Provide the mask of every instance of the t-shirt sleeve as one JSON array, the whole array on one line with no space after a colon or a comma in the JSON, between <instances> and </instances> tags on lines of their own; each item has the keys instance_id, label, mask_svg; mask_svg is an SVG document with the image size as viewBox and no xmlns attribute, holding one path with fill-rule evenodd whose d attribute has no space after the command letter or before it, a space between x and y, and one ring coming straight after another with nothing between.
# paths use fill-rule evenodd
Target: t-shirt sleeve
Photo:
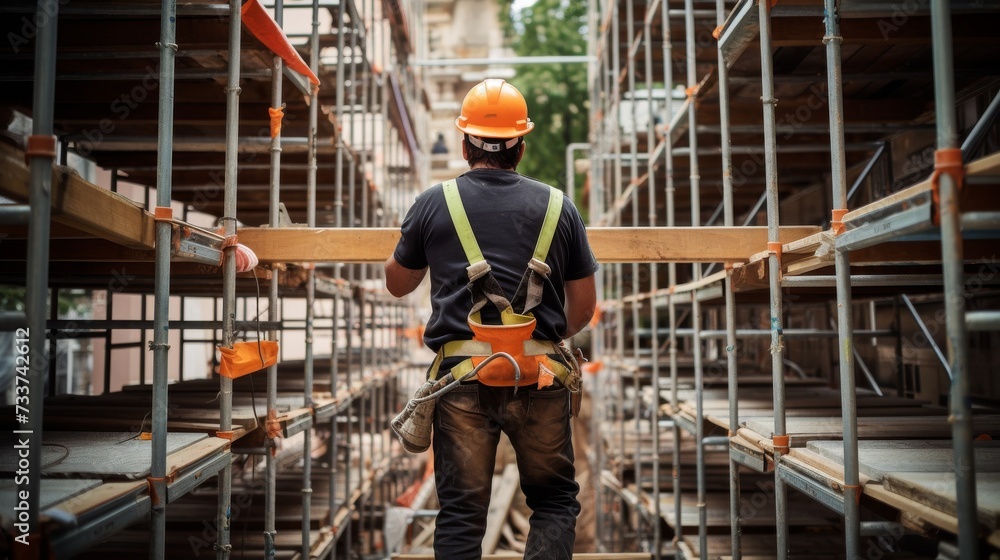
<instances>
[{"instance_id":1,"label":"t-shirt sleeve","mask_svg":"<svg viewBox=\"0 0 1000 560\"><path fill-rule=\"evenodd\" d=\"M575 206L567 198L565 202L568 207L568 216L571 230L570 239L570 246L568 252L564 280L571 281L586 278L599 271L599 266L590 247L585 226L582 218Z\"/></svg>"},{"instance_id":2,"label":"t-shirt sleeve","mask_svg":"<svg viewBox=\"0 0 1000 560\"><path fill-rule=\"evenodd\" d=\"M423 243L423 239L425 196L418 196L408 211L401 225L401 235L393 254L394 259L405 268L413 270L422 270L428 266Z\"/></svg>"}]
</instances>

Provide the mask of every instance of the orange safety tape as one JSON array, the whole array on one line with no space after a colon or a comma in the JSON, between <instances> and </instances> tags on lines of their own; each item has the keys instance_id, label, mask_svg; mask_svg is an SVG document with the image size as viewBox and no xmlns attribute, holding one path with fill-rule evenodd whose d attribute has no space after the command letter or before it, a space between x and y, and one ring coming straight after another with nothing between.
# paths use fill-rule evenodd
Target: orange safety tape
<instances>
[{"instance_id":1,"label":"orange safety tape","mask_svg":"<svg viewBox=\"0 0 1000 560\"><path fill-rule=\"evenodd\" d=\"M228 440L233 441L235 437L235 431L220 431L215 431L215 437Z\"/></svg>"},{"instance_id":2,"label":"orange safety tape","mask_svg":"<svg viewBox=\"0 0 1000 560\"><path fill-rule=\"evenodd\" d=\"M172 207L164 207L158 206L154 208L154 221L169 221L173 219L173 211Z\"/></svg>"},{"instance_id":3,"label":"orange safety tape","mask_svg":"<svg viewBox=\"0 0 1000 560\"><path fill-rule=\"evenodd\" d=\"M270 119L270 135L272 139L277 137L280 133L281 129L283 116L284 116L283 107L273 108L269 106L268 111Z\"/></svg>"},{"instance_id":4,"label":"orange safety tape","mask_svg":"<svg viewBox=\"0 0 1000 560\"><path fill-rule=\"evenodd\" d=\"M713 30L712 35L717 41L720 38L724 25L719 25Z\"/></svg>"},{"instance_id":5,"label":"orange safety tape","mask_svg":"<svg viewBox=\"0 0 1000 560\"><path fill-rule=\"evenodd\" d=\"M772 443L774 447L775 452L786 453L788 452L789 448L790 439L788 435L772 435Z\"/></svg>"},{"instance_id":6,"label":"orange safety tape","mask_svg":"<svg viewBox=\"0 0 1000 560\"><path fill-rule=\"evenodd\" d=\"M161 496L157 492L156 487L156 483L160 483L167 484L173 481L173 477L162 477L164 478L152 477L147 477L146 481L148 486L150 498L152 505L158 505L161 501ZM163 496L164 500L167 496Z\"/></svg>"},{"instance_id":7,"label":"orange safety tape","mask_svg":"<svg viewBox=\"0 0 1000 560\"><path fill-rule=\"evenodd\" d=\"M845 491L845 494L848 489L855 489L855 500L859 505L860 501L862 492L862 485L855 485L843 484L843 487Z\"/></svg>"},{"instance_id":8,"label":"orange safety tape","mask_svg":"<svg viewBox=\"0 0 1000 560\"><path fill-rule=\"evenodd\" d=\"M700 87L701 86L697 84L686 89L685 92L687 97L693 97L697 95L699 91Z\"/></svg>"},{"instance_id":9,"label":"orange safety tape","mask_svg":"<svg viewBox=\"0 0 1000 560\"><path fill-rule=\"evenodd\" d=\"M962 152L960 148L943 148L935 151L935 167L931 178L932 188L932 198L934 206L933 224L940 225L940 203L939 180L941 174L947 174L951 176L957 189L961 189L964 181L965 169L962 159Z\"/></svg>"},{"instance_id":10,"label":"orange safety tape","mask_svg":"<svg viewBox=\"0 0 1000 560\"><path fill-rule=\"evenodd\" d=\"M780 242L767 242L767 251L776 255L780 263L780 261L782 256L783 244Z\"/></svg>"},{"instance_id":11,"label":"orange safety tape","mask_svg":"<svg viewBox=\"0 0 1000 560\"><path fill-rule=\"evenodd\" d=\"M845 226L843 223L843 217L848 213L848 209L844 208L832 210L831 229L836 237L845 231Z\"/></svg>"},{"instance_id":12,"label":"orange safety tape","mask_svg":"<svg viewBox=\"0 0 1000 560\"><path fill-rule=\"evenodd\" d=\"M55 158L56 154L56 137L52 135L30 135L27 139L25 154L25 161L29 163L32 158L37 157L42 157Z\"/></svg>"},{"instance_id":13,"label":"orange safety tape","mask_svg":"<svg viewBox=\"0 0 1000 560\"><path fill-rule=\"evenodd\" d=\"M144 431L139 433L138 439L141 440L152 440L152 436L151 432L148 432Z\"/></svg>"}]
</instances>

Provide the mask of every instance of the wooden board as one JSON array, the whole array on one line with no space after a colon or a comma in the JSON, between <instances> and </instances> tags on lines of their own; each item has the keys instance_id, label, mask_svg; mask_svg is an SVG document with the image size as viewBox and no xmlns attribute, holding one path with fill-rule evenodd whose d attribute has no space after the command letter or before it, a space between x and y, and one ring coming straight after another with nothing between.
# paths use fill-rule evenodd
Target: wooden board
<instances>
[{"instance_id":1,"label":"wooden board","mask_svg":"<svg viewBox=\"0 0 1000 560\"><path fill-rule=\"evenodd\" d=\"M53 220L110 241L136 249L152 249L154 245L154 217L137 203L86 181L67 168L54 167L52 172L51 203ZM24 162L22 152L4 144L0 144L0 194L19 202L28 202L30 173Z\"/></svg>"},{"instance_id":2,"label":"wooden board","mask_svg":"<svg viewBox=\"0 0 1000 560\"><path fill-rule=\"evenodd\" d=\"M135 481L105 483L98 487L60 503L57 508L63 512L78 517L83 514L94 509L121 499L132 498L146 494L148 490L148 484L145 479Z\"/></svg>"},{"instance_id":3,"label":"wooden board","mask_svg":"<svg viewBox=\"0 0 1000 560\"><path fill-rule=\"evenodd\" d=\"M741 523L743 527L768 527L775 525L775 506L773 481L761 481L757 487L741 488ZM789 525L798 527L831 525L837 522L839 516L832 511L819 507L810 499L801 496L796 498L790 497L788 508ZM706 497L706 519L708 527L730 528L731 524L730 517L730 496L727 492L707 492ZM699 514L697 506L697 496L691 493L683 493L682 497L681 520L686 533L688 528L697 528L699 524ZM674 499L672 494L661 494L660 503L660 515L669 526L676 527Z\"/></svg>"},{"instance_id":4,"label":"wooden board","mask_svg":"<svg viewBox=\"0 0 1000 560\"><path fill-rule=\"evenodd\" d=\"M952 516L956 515L956 493L953 474L949 472L930 473L924 472L907 472L903 473L889 473L884 478L883 485L887 490ZM1000 529L1000 472L976 472L976 497L979 520L991 530Z\"/></svg>"},{"instance_id":5,"label":"wooden board","mask_svg":"<svg viewBox=\"0 0 1000 560\"><path fill-rule=\"evenodd\" d=\"M597 260L606 263L629 262L741 262L767 246L767 229L763 227L726 227L623 228L588 228L588 238ZM381 263L392 254L400 235L398 228L244 228L239 231L240 242L252 248L262 263L281 262L361 262ZM818 226L788 226L781 228L780 238L784 243L819 232Z\"/></svg>"},{"instance_id":6,"label":"wooden board","mask_svg":"<svg viewBox=\"0 0 1000 560\"><path fill-rule=\"evenodd\" d=\"M934 473L949 474L953 471L954 459L951 440L901 440L893 441L873 440L859 442L859 464L860 472L879 481L888 475L894 473ZM977 473L1000 473L1000 441L975 441L975 461ZM809 450L839 463L843 463L843 443L835 441L813 441L806 446Z\"/></svg>"},{"instance_id":7,"label":"wooden board","mask_svg":"<svg viewBox=\"0 0 1000 560\"><path fill-rule=\"evenodd\" d=\"M888 437L902 439L947 439L951 437L951 426L946 417L920 417L889 416L885 417L858 418L858 433L860 439L883 439ZM840 439L843 434L842 420L838 417L817 418L787 417L786 430L791 437L791 445L801 447L811 440L823 440ZM987 434L994 438L1000 438L1000 415L979 415L974 418L973 434ZM768 438L773 435L773 417L750 417L741 419L743 425L753 432Z\"/></svg>"},{"instance_id":8,"label":"wooden board","mask_svg":"<svg viewBox=\"0 0 1000 560\"><path fill-rule=\"evenodd\" d=\"M507 464L501 477L494 477L486 529L484 534L482 546L484 554L491 554L495 552L514 496L518 488L519 474L515 464Z\"/></svg>"}]
</instances>

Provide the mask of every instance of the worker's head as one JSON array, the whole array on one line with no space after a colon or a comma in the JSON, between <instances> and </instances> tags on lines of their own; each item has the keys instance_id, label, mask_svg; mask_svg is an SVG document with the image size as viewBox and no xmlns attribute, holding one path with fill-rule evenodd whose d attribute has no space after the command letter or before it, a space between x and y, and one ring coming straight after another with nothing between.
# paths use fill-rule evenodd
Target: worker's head
<instances>
[{"instance_id":1,"label":"worker's head","mask_svg":"<svg viewBox=\"0 0 1000 560\"><path fill-rule=\"evenodd\" d=\"M501 79L487 79L472 88L463 101L461 115L456 120L456 127L464 134L463 155L471 167L482 166L504 169L515 169L523 154L525 145L522 137L532 130L534 125L527 116L527 106L523 97L515 87Z\"/></svg>"}]
</instances>

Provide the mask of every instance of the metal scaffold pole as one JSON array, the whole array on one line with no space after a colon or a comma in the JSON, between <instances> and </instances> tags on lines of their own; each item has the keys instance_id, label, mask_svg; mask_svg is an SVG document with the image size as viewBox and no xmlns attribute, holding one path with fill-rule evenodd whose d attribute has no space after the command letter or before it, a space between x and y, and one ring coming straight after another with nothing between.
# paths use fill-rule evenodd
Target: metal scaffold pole
<instances>
[{"instance_id":1,"label":"metal scaffold pole","mask_svg":"<svg viewBox=\"0 0 1000 560\"><path fill-rule=\"evenodd\" d=\"M674 81L673 74L673 51L670 26L669 3L664 0L661 22L663 49L662 62L663 66L665 97L665 113L667 122L672 122ZM676 296L671 292L667 297L668 307L668 347L670 379L670 403L672 412L676 414L678 403L678 370L676 326ZM672 487L675 522L674 533L674 544L676 548L682 536L681 510L680 469L680 450L681 428L674 420L671 424L672 430ZM665 201L666 211L666 227L676 226L675 195L672 131L667 127L664 138ZM671 261L668 265L668 286L675 287L677 280L677 265Z\"/></svg>"},{"instance_id":2,"label":"metal scaffold pole","mask_svg":"<svg viewBox=\"0 0 1000 560\"><path fill-rule=\"evenodd\" d=\"M279 224L281 145L280 126L277 131L272 130L270 153L270 181L268 214L270 227L276 228ZM264 537L266 543L273 543L275 538L276 459L271 452L265 454L265 504ZM275 111L282 110L282 78L283 60L278 56L274 56L272 62L271 108ZM268 423L277 416L277 364L267 367L266 406ZM268 321L278 321L278 308L279 268L272 265L268 296ZM284 0L276 0L274 8L274 18L280 28L283 24L283 8ZM278 330L273 330L268 333L269 340L278 340ZM269 438L265 447L274 446L273 439Z\"/></svg>"},{"instance_id":3,"label":"metal scaffold pole","mask_svg":"<svg viewBox=\"0 0 1000 560\"><path fill-rule=\"evenodd\" d=\"M845 558L856 558L860 548L860 499L856 397L853 340L853 316L851 284L850 256L848 251L837 249L835 253L835 263L838 331L839 335L840 385L843 429L844 477ZM831 161L831 182L833 190L833 211L831 225L835 234L841 231L841 219L847 211L848 198L847 194L841 53L842 38L840 34L839 13L835 0L825 0L825 37L827 63Z\"/></svg>"},{"instance_id":4,"label":"metal scaffold pole","mask_svg":"<svg viewBox=\"0 0 1000 560\"><path fill-rule=\"evenodd\" d=\"M55 0L39 0L37 7L38 13L48 15L48 24L38 26L34 67L34 87L32 103L32 134L29 140L30 174L28 250L25 299L27 332L20 330L15 333L15 342L19 347L26 343L28 347L28 365L27 386L31 397L26 421L19 424L24 430L17 430L19 440L28 439L28 467L31 473L41 473L42 465L43 418L47 362L46 353L46 309L48 292L52 170L55 157L56 141L53 131L58 12L60 4ZM41 476L28 476L26 483L20 479L17 484L18 496L22 496L21 492L28 492L28 521L30 537L34 543L39 539L39 515L41 502ZM53 338L52 359L56 355Z\"/></svg>"},{"instance_id":5,"label":"metal scaffold pole","mask_svg":"<svg viewBox=\"0 0 1000 560\"><path fill-rule=\"evenodd\" d=\"M650 431L652 438L652 457L651 466L653 518L653 560L660 560L662 539L661 532L660 476L659 383L660 378L658 352L659 348L658 323L658 311L656 305L655 296L651 296L649 309L652 334L650 342L651 376ZM649 0L643 31L645 74L645 86L647 93L647 147L649 158L648 171L648 218L650 227L656 227L658 220L656 202L656 167L653 158L656 142L654 115L655 107L653 96L652 18L650 14L655 13L658 3L666 12L666 0ZM650 286L650 294L655 294L658 289L658 266L652 262L649 266ZM669 96L669 87L664 89Z\"/></svg>"},{"instance_id":6,"label":"metal scaffold pole","mask_svg":"<svg viewBox=\"0 0 1000 560\"><path fill-rule=\"evenodd\" d=\"M723 206L724 226L734 227L732 164L732 148L730 130L730 113L728 68L721 48L717 48L719 101L720 109L720 141L723 187ZM736 341L736 323L735 294L733 289L731 264L726 263L725 298L726 349L729 407L728 437L734 437L739 427L738 402L738 353ZM740 485L740 465L730 455L729 459L731 552L733 560L740 560L742 556ZM716 0L717 25L721 27L726 21L725 1Z\"/></svg>"},{"instance_id":7,"label":"metal scaffold pole","mask_svg":"<svg viewBox=\"0 0 1000 560\"><path fill-rule=\"evenodd\" d=\"M633 48L636 36L634 1L629 1L626 7L628 56L626 62L626 70L628 91L631 97L630 110L629 152L630 158L628 179L630 185L637 185L639 180L638 167L638 99L636 93L636 57L637 51ZM641 400L640 381L641 373L640 350L640 339L635 332L639 325L640 316L639 309L641 303L637 300L631 304L632 354L634 366L632 377L633 391L633 412L636 434L636 443L633 456L634 474L637 495L642 495L642 447L639 443L641 431ZM632 296L638 296L640 290L639 263L631 263L630 269L631 281L630 289ZM632 227L639 226L639 197L637 190L631 196ZM640 528L643 519L641 515L637 520L640 525L637 529L637 533L641 534Z\"/></svg>"},{"instance_id":8,"label":"metal scaffold pole","mask_svg":"<svg viewBox=\"0 0 1000 560\"><path fill-rule=\"evenodd\" d=\"M703 345L698 334L701 328L701 306L696 290L690 293L691 299L691 319L694 336L692 343L694 359L694 381L696 396L696 410L695 419L697 502L699 521L699 554L702 559L707 558L707 514L704 445L703 384ZM685 31L688 108L688 127L690 174L691 226L696 227L701 226L700 205L700 183L698 151L696 104L693 99L697 96L697 48L695 34L693 0L685 0ZM701 265L697 263L692 266L692 281L701 280Z\"/></svg>"},{"instance_id":9,"label":"metal scaffold pole","mask_svg":"<svg viewBox=\"0 0 1000 560\"><path fill-rule=\"evenodd\" d=\"M238 157L241 31L242 33L240 0L230 0L229 51L228 78L225 90L227 97L225 171L223 224L226 237L236 235L236 217ZM217 560L228 560L232 548L230 542L232 475L232 466L229 462L219 474L219 492L217 526ZM225 256L223 270L223 313L222 346L232 348L235 336L235 244L224 249ZM233 380L220 375L220 434L232 435L232 412ZM265 542L265 557L274 558L273 542Z\"/></svg>"},{"instance_id":10,"label":"metal scaffold pole","mask_svg":"<svg viewBox=\"0 0 1000 560\"><path fill-rule=\"evenodd\" d=\"M314 336L316 279L315 266L310 265L307 270L306 287L306 316L303 406L309 409L313 408L314 362ZM314 86L311 90L309 108L307 191L307 227L316 227L317 156L318 96L318 87ZM313 431L311 427L303 431L303 464L301 497L302 509L302 522L301 526L302 542L301 555L305 558L309 557L311 545L310 530L311 526L312 470L312 441ZM319 75L319 0L313 0L311 12L310 68L315 75Z\"/></svg>"},{"instance_id":11,"label":"metal scaffold pole","mask_svg":"<svg viewBox=\"0 0 1000 560\"><path fill-rule=\"evenodd\" d=\"M169 349L170 272L171 224L165 220L156 223L154 310L154 331L151 346L153 354L153 398L151 419L153 443L150 476L152 504L151 511L150 558L159 560L165 557L166 527L167 397ZM156 213L171 216L171 191L173 140L174 63L176 52L176 0L164 0L162 4L161 23L161 36L158 45L160 52L160 88L158 104L157 172Z\"/></svg>"},{"instance_id":12,"label":"metal scaffold pole","mask_svg":"<svg viewBox=\"0 0 1000 560\"><path fill-rule=\"evenodd\" d=\"M976 472L972 425L972 409L969 390L968 343L963 258L963 241L959 192L963 185L964 168L961 151L958 147L959 131L957 124L955 103L951 8L946 0L931 0L931 11L937 138L937 150L935 154L935 176L939 197L940 227L949 364L951 371L950 404L957 506L959 553L961 560L978 559L978 538L979 528L976 489Z\"/></svg>"},{"instance_id":13,"label":"metal scaffold pole","mask_svg":"<svg viewBox=\"0 0 1000 560\"><path fill-rule=\"evenodd\" d=\"M777 178L776 100L774 90L770 2L759 2L762 98L764 133L766 205L767 209L769 301L770 317L774 415L773 435L775 464L779 465L783 454L788 453L788 437L786 433L782 319L783 315L780 280L781 265L780 261L782 245L779 240L779 208ZM787 490L776 465L774 473L777 553L779 560L788 558Z\"/></svg>"}]
</instances>

